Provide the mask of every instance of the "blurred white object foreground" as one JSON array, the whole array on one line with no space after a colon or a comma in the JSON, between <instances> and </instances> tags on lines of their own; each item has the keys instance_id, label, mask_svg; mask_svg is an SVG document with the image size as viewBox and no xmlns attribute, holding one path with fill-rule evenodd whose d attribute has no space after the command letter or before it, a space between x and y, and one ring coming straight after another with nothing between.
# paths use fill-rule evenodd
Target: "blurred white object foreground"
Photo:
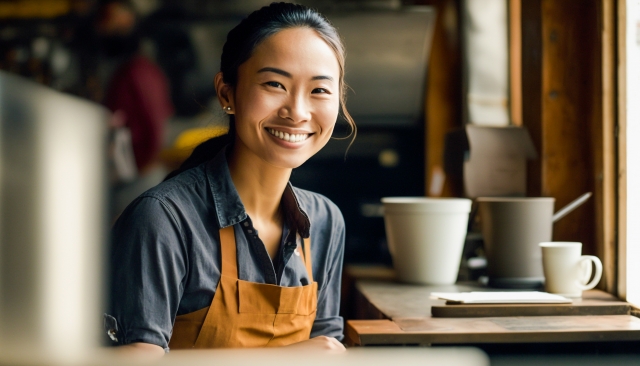
<instances>
[{"instance_id":1,"label":"blurred white object foreground","mask_svg":"<svg viewBox=\"0 0 640 366\"><path fill-rule=\"evenodd\" d=\"M13 353L26 355L46 353L50 359L64 360L82 357L82 353L94 351L100 344L105 226L107 127L108 111L96 104L62 93L8 73L0 72L0 356Z\"/></svg>"},{"instance_id":2,"label":"blurred white object foreground","mask_svg":"<svg viewBox=\"0 0 640 366\"><path fill-rule=\"evenodd\" d=\"M123 355L114 350L105 349L71 362L57 363L49 359L44 355L20 355L0 354L0 365L19 366L23 365L36 366L65 365L73 366L78 365L94 366L111 365L134 366L188 366L223 365L227 366L244 365L277 366L288 365L321 366L359 366L396 365L409 366L416 365L427 366L431 365L438 366L486 366L490 364L488 357L479 349L450 347L442 348L420 347L395 347L391 348L379 347L348 348L345 352L316 352L288 350L284 348L251 349L200 350L174 351L157 360L143 359L138 359Z\"/></svg>"}]
</instances>

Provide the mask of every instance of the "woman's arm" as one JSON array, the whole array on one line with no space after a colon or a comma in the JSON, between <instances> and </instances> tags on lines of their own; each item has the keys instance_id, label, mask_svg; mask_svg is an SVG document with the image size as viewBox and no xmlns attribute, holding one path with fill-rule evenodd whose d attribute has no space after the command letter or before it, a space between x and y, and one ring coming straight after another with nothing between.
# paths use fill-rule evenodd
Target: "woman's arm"
<instances>
[{"instance_id":1,"label":"woman's arm","mask_svg":"<svg viewBox=\"0 0 640 366\"><path fill-rule=\"evenodd\" d=\"M112 339L122 346L134 343L157 345L161 348L168 347L173 322L182 294L181 282L186 275L186 255L179 225L164 201L147 193L136 200L123 214L114 227L112 234L109 305L106 315L112 318L111 326L114 332Z\"/></svg>"},{"instance_id":2,"label":"woman's arm","mask_svg":"<svg viewBox=\"0 0 640 366\"><path fill-rule=\"evenodd\" d=\"M318 283L318 300L316 317L311 332L311 337L323 336L334 337L340 341L343 337L344 326L342 318L339 314L345 234L344 218L338 208L326 198L322 197L324 208L318 210L317 216L312 220L324 221L324 225L316 225L316 229L311 231L312 241L316 243L316 248L312 245L312 250L314 254L314 278Z\"/></svg>"}]
</instances>

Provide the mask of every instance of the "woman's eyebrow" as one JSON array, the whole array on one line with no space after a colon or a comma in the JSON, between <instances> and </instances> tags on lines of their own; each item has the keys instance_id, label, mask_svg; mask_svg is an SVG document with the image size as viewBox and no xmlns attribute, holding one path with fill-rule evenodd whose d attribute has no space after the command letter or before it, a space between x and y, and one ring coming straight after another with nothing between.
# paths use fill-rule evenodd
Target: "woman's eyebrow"
<instances>
[{"instance_id":1,"label":"woman's eyebrow","mask_svg":"<svg viewBox=\"0 0 640 366\"><path fill-rule=\"evenodd\" d=\"M259 70L258 69L258 73L268 72L272 72L278 74L279 74L288 78L291 78L292 76L290 73L281 69L270 67L265 67Z\"/></svg>"},{"instance_id":2,"label":"woman's eyebrow","mask_svg":"<svg viewBox=\"0 0 640 366\"><path fill-rule=\"evenodd\" d=\"M316 76L312 77L312 80L326 80L333 81L333 78L331 76L319 75L321 76Z\"/></svg>"},{"instance_id":3,"label":"woman's eyebrow","mask_svg":"<svg viewBox=\"0 0 640 366\"><path fill-rule=\"evenodd\" d=\"M288 78L292 78L292 75L288 72L281 69L276 68L272 67L265 67L258 70L258 73L268 72L272 72L278 74L279 74ZM311 80L326 80L333 81L333 77L324 75L319 75L311 78Z\"/></svg>"}]
</instances>

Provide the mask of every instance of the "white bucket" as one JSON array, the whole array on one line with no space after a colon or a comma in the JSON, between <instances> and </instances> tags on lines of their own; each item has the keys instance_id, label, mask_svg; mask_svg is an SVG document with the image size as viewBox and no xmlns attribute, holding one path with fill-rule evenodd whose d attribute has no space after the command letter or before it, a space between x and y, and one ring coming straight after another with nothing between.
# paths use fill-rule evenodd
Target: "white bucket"
<instances>
[{"instance_id":1,"label":"white bucket","mask_svg":"<svg viewBox=\"0 0 640 366\"><path fill-rule=\"evenodd\" d=\"M405 282L437 285L452 284L456 282L466 234L472 200L461 198L392 197L382 198L386 235L393 261L395 270L399 280Z\"/></svg>"}]
</instances>

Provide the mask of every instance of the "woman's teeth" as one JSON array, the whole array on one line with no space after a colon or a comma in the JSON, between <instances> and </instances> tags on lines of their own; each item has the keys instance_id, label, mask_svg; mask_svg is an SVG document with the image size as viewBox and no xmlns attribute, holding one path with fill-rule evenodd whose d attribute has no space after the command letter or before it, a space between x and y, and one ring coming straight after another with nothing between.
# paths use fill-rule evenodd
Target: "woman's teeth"
<instances>
[{"instance_id":1,"label":"woman's teeth","mask_svg":"<svg viewBox=\"0 0 640 366\"><path fill-rule=\"evenodd\" d=\"M290 142L300 142L306 140L309 136L309 134L290 134L270 128L267 128L268 132L274 136L275 136L283 140Z\"/></svg>"}]
</instances>

